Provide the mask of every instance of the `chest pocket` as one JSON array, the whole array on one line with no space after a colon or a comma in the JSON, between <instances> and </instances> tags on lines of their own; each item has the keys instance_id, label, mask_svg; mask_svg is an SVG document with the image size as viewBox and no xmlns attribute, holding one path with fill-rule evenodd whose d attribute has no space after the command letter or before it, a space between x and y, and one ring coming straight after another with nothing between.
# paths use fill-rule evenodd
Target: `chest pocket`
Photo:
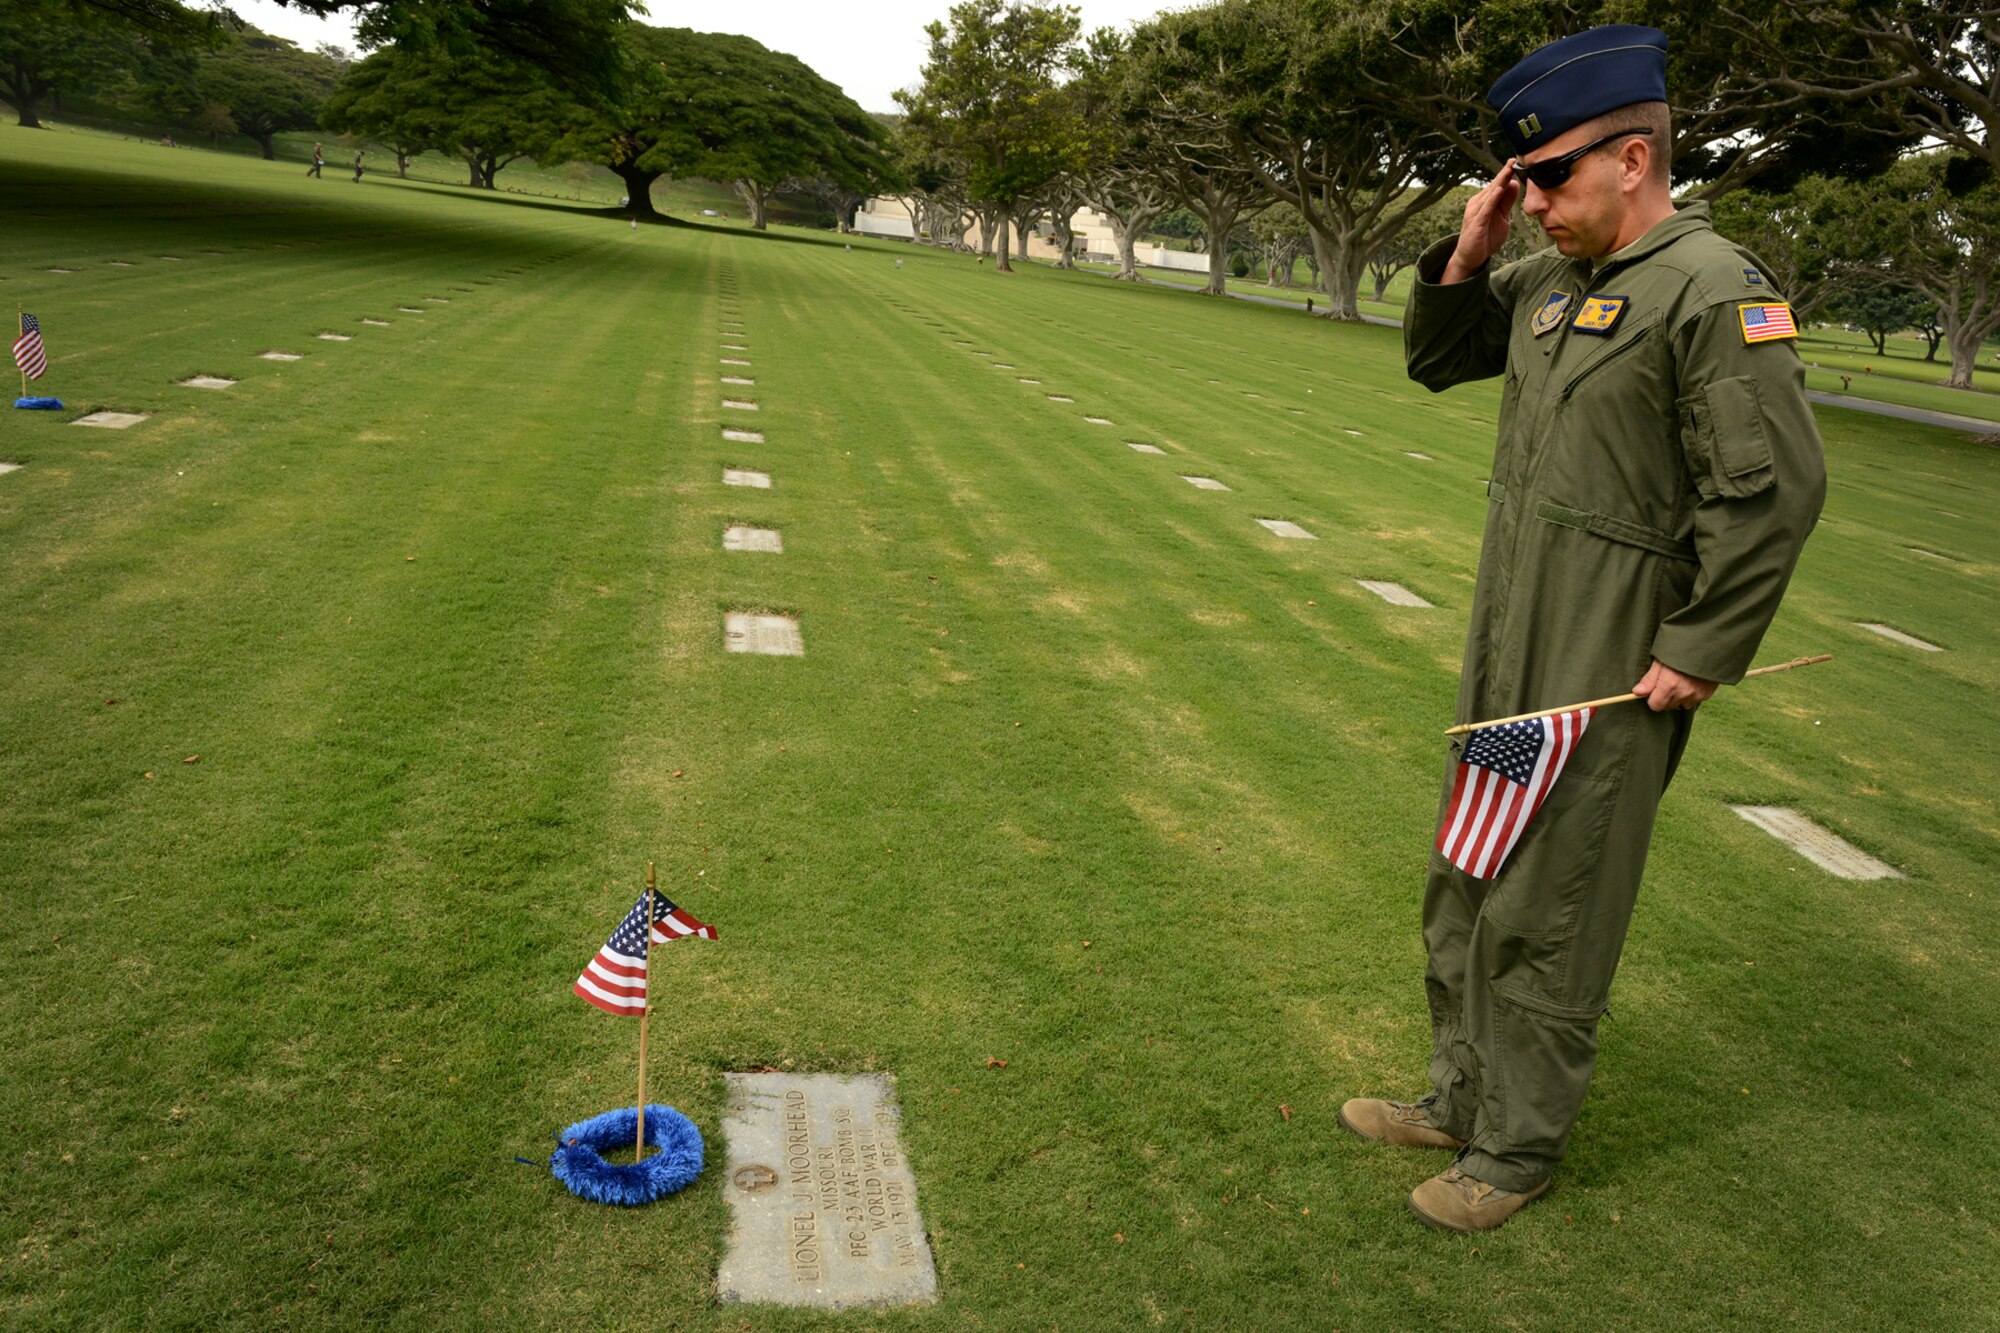
<instances>
[{"instance_id":1,"label":"chest pocket","mask_svg":"<svg viewBox=\"0 0 2000 1333\"><path fill-rule=\"evenodd\" d=\"M1559 388L1556 390L1560 401L1566 404L1585 384L1597 380L1608 371L1615 371L1610 382L1617 383L1621 375L1628 375L1639 368L1646 359L1644 348L1654 342L1654 335L1661 322L1657 313L1650 313L1627 328L1619 330L1600 344L1585 350L1577 346L1579 343L1599 344L1601 340L1572 331L1567 335L1571 344L1559 356L1568 353L1571 357L1569 365L1558 370Z\"/></svg>"}]
</instances>

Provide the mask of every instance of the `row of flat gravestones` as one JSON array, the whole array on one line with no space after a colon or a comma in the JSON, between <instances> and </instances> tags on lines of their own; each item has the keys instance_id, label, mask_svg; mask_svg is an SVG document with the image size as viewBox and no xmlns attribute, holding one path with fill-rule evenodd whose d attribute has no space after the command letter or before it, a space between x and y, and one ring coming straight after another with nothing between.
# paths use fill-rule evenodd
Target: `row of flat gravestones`
<instances>
[{"instance_id":1,"label":"row of flat gravestones","mask_svg":"<svg viewBox=\"0 0 2000 1333\"><path fill-rule=\"evenodd\" d=\"M1731 805L1733 811L1831 874L1850 879L1901 878L1902 873L1792 810L1780 807ZM1433 604L1397 582L1356 578L1356 584L1393 606L1428 609ZM992 354L976 347L971 340L953 335L942 322L886 293L884 298L895 308L933 330L951 337L952 343L976 357L990 358ZM1925 651L1938 652L1942 649L1885 624L1856 622L1859 627L1896 642ZM1259 517L1253 521L1280 538L1313 540L1316 535L1293 521ZM1203 475L1179 474L1190 486L1203 491L1231 491L1223 480ZM1072 396L1047 391L1038 377L1017 374L1018 383L1042 390L1049 401L1066 405L1075 403ZM1139 454L1165 456L1168 451L1152 443L1127 439L1125 445ZM1102 416L1084 415L1085 423L1108 426L1116 424ZM1009 362L989 361L997 370L1014 371L1018 368ZM1424 462L1435 461L1423 453L1405 450L1407 456ZM1244 396L1261 400L1261 393L1244 389ZM1350 436L1362 437L1361 431L1343 427ZM1171 366L1175 372L1188 373L1186 366ZM1287 410L1303 416L1303 408L1293 407ZM1210 378L1210 385L1222 385L1222 380ZM1149 355L1127 345L1126 351Z\"/></svg>"}]
</instances>

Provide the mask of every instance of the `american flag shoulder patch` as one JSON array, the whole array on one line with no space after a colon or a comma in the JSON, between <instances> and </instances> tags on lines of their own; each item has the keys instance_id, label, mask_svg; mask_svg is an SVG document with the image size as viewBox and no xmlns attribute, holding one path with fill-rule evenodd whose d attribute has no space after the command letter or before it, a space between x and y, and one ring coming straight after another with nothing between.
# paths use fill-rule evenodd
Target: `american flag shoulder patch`
<instances>
[{"instance_id":1,"label":"american flag shoulder patch","mask_svg":"<svg viewBox=\"0 0 2000 1333\"><path fill-rule=\"evenodd\" d=\"M1765 341L1797 337L1797 330L1788 303L1744 303L1737 307L1745 344L1752 344Z\"/></svg>"}]
</instances>

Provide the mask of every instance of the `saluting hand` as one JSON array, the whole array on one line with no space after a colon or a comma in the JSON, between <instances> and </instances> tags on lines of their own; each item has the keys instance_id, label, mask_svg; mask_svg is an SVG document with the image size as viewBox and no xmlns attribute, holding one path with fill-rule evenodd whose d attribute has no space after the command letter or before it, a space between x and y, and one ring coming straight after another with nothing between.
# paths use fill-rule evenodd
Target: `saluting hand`
<instances>
[{"instance_id":1,"label":"saluting hand","mask_svg":"<svg viewBox=\"0 0 2000 1333\"><path fill-rule=\"evenodd\" d=\"M1521 190L1513 176L1511 162L1504 164L1492 179L1468 201L1456 248L1442 276L1444 285L1471 279L1505 243L1510 233L1512 210Z\"/></svg>"}]
</instances>

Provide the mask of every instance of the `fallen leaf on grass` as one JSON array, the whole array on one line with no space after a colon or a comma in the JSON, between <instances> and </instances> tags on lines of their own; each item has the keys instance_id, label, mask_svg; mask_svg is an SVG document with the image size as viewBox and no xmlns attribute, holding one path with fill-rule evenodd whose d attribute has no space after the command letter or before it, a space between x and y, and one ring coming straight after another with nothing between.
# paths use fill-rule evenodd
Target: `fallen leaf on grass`
<instances>
[{"instance_id":1,"label":"fallen leaf on grass","mask_svg":"<svg viewBox=\"0 0 2000 1333\"><path fill-rule=\"evenodd\" d=\"M1286 1104L1280 1104L1279 1110L1284 1120L1288 1122L1292 1117L1292 1108Z\"/></svg>"},{"instance_id":2,"label":"fallen leaf on grass","mask_svg":"<svg viewBox=\"0 0 2000 1333\"><path fill-rule=\"evenodd\" d=\"M185 764L192 764L198 762L201 756L198 754L186 757L181 761Z\"/></svg>"},{"instance_id":3,"label":"fallen leaf on grass","mask_svg":"<svg viewBox=\"0 0 2000 1333\"><path fill-rule=\"evenodd\" d=\"M1122 1233L1114 1233L1114 1238L1115 1242L1122 1245L1125 1241L1125 1238Z\"/></svg>"},{"instance_id":4,"label":"fallen leaf on grass","mask_svg":"<svg viewBox=\"0 0 2000 1333\"><path fill-rule=\"evenodd\" d=\"M1092 940L1084 940L1082 943L1082 948L1087 949L1092 947Z\"/></svg>"},{"instance_id":5,"label":"fallen leaf on grass","mask_svg":"<svg viewBox=\"0 0 2000 1333\"><path fill-rule=\"evenodd\" d=\"M674 778L678 778L683 776L683 769L675 769L671 776Z\"/></svg>"},{"instance_id":6,"label":"fallen leaf on grass","mask_svg":"<svg viewBox=\"0 0 2000 1333\"><path fill-rule=\"evenodd\" d=\"M155 773L151 771L148 771L143 774L146 779L155 779Z\"/></svg>"},{"instance_id":7,"label":"fallen leaf on grass","mask_svg":"<svg viewBox=\"0 0 2000 1333\"><path fill-rule=\"evenodd\" d=\"M991 1056L986 1058L986 1067L990 1069L995 1068L1004 1068L1008 1066L1008 1061Z\"/></svg>"}]
</instances>

